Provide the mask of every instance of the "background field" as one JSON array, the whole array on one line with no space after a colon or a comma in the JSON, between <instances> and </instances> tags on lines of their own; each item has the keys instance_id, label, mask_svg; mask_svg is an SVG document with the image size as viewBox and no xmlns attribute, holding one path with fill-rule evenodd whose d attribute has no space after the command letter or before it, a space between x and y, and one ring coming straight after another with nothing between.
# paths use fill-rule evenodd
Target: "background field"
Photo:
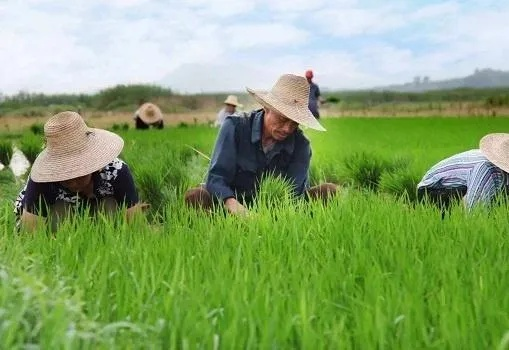
<instances>
[{"instance_id":1,"label":"background field","mask_svg":"<svg viewBox=\"0 0 509 350\"><path fill-rule=\"evenodd\" d=\"M458 207L443 221L436 209L413 203L413 188L428 167L452 153L477 147L478 140L484 133L509 130L509 118L479 118L378 118L374 119L350 118L323 120L327 133L305 131L313 146L312 182L333 181L344 185L341 195L324 208L318 203L295 203L285 196L281 183L264 184L251 218L242 220L218 214L206 215L187 210L182 204L183 190L202 181L208 163L188 146L210 154L217 130L207 126L186 126L154 131L117 130L127 141L122 156L132 168L142 198L153 204L146 219L129 226L123 221L68 222L52 240L42 232L33 236L13 235L12 200L22 184L4 169L0 173L0 348L25 347L36 344L43 348L313 348L507 348L509 343L509 277L507 239L508 219L506 207L501 206L489 214L480 210L468 216ZM43 136L27 132L1 137L18 145L40 142Z\"/></svg>"}]
</instances>

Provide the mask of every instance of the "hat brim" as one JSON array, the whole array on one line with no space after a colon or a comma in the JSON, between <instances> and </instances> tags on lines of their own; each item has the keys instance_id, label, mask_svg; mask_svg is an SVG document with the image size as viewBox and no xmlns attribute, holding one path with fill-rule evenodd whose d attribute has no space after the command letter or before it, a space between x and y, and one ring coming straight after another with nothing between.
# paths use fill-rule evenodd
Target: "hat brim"
<instances>
[{"instance_id":1,"label":"hat brim","mask_svg":"<svg viewBox=\"0 0 509 350\"><path fill-rule=\"evenodd\" d=\"M305 107L298 104L294 104L290 105L279 99L270 92L256 91L249 88L245 88L262 106L275 111L289 119L293 120L299 124L312 129L320 131L326 131L326 129L318 122L309 109L307 105L307 100Z\"/></svg>"},{"instance_id":2,"label":"hat brim","mask_svg":"<svg viewBox=\"0 0 509 350\"><path fill-rule=\"evenodd\" d=\"M76 151L65 154L54 154L45 149L38 155L33 164L30 175L31 179L35 182L41 183L65 181L90 174L101 169L116 158L122 151L124 144L123 138L111 132L100 129L89 128L90 134L84 147Z\"/></svg>"},{"instance_id":3,"label":"hat brim","mask_svg":"<svg viewBox=\"0 0 509 350\"><path fill-rule=\"evenodd\" d=\"M508 173L509 173L509 134L505 133L493 133L485 136L480 140L479 146L481 151L486 157L492 163L499 168Z\"/></svg>"},{"instance_id":4,"label":"hat brim","mask_svg":"<svg viewBox=\"0 0 509 350\"><path fill-rule=\"evenodd\" d=\"M241 108L243 107L243 104L237 103L230 101L224 101L224 104L230 105Z\"/></svg>"}]
</instances>

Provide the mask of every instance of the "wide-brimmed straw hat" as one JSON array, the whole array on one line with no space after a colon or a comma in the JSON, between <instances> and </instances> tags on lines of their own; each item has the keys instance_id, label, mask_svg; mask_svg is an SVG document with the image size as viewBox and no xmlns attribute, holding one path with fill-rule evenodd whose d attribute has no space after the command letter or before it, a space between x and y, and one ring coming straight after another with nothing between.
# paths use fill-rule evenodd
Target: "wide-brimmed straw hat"
<instances>
[{"instance_id":1,"label":"wide-brimmed straw hat","mask_svg":"<svg viewBox=\"0 0 509 350\"><path fill-rule=\"evenodd\" d=\"M121 137L111 132L101 129L89 128L79 114L75 112L67 111L52 116L44 125L44 131L46 142L46 147L37 157L32 167L30 176L33 181L38 183L65 181L90 174L101 169L117 157L122 150L124 143Z\"/></svg>"},{"instance_id":2,"label":"wide-brimmed straw hat","mask_svg":"<svg viewBox=\"0 0 509 350\"><path fill-rule=\"evenodd\" d=\"M144 103L139 109L137 113L141 120L147 124L151 124L159 121L163 119L163 115L159 107L156 105L152 103Z\"/></svg>"},{"instance_id":3,"label":"wide-brimmed straw hat","mask_svg":"<svg viewBox=\"0 0 509 350\"><path fill-rule=\"evenodd\" d=\"M483 137L480 141L480 149L483 154L487 157L489 161L499 168L508 173L509 173L509 133L492 133Z\"/></svg>"},{"instance_id":4,"label":"wide-brimmed straw hat","mask_svg":"<svg viewBox=\"0 0 509 350\"><path fill-rule=\"evenodd\" d=\"M301 125L317 130L322 131L326 130L317 120L308 108L309 94L309 84L304 77L291 74L285 74L280 77L269 92L255 91L249 88L245 89L263 106L280 114L296 122Z\"/></svg>"},{"instance_id":5,"label":"wide-brimmed straw hat","mask_svg":"<svg viewBox=\"0 0 509 350\"><path fill-rule=\"evenodd\" d=\"M241 108L244 106L238 102L238 100L237 96L233 95L228 95L224 102L224 104L232 105L237 107Z\"/></svg>"}]
</instances>

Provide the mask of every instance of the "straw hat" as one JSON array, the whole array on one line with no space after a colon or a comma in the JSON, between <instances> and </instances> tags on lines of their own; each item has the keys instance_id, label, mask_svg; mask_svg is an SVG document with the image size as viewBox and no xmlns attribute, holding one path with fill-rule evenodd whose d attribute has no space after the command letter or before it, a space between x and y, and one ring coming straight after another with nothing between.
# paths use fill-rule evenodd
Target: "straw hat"
<instances>
[{"instance_id":1,"label":"straw hat","mask_svg":"<svg viewBox=\"0 0 509 350\"><path fill-rule=\"evenodd\" d=\"M151 124L159 121L163 119L163 115L159 107L156 105L152 103L145 103L138 109L137 113L141 120L147 124Z\"/></svg>"},{"instance_id":2,"label":"straw hat","mask_svg":"<svg viewBox=\"0 0 509 350\"><path fill-rule=\"evenodd\" d=\"M255 91L249 88L245 89L263 106L269 109L273 110L286 117L296 122L301 125L317 130L322 131L326 130L317 120L308 108L309 94L309 84L304 77L290 74L285 74L280 77L269 92L265 92Z\"/></svg>"},{"instance_id":3,"label":"straw hat","mask_svg":"<svg viewBox=\"0 0 509 350\"><path fill-rule=\"evenodd\" d=\"M233 95L228 95L225 101L224 100L224 104L232 105L237 107L241 108L244 106L238 102L238 100L237 96Z\"/></svg>"},{"instance_id":4,"label":"straw hat","mask_svg":"<svg viewBox=\"0 0 509 350\"><path fill-rule=\"evenodd\" d=\"M483 154L487 157L490 162L507 173L509 173L509 134L505 133L494 133L484 136L480 141L480 149Z\"/></svg>"},{"instance_id":5,"label":"straw hat","mask_svg":"<svg viewBox=\"0 0 509 350\"><path fill-rule=\"evenodd\" d=\"M46 147L37 157L33 164L30 176L34 182L42 183L63 181L87 175L101 169L118 156L123 148L124 142L120 136L105 130L89 128L79 114L75 112L67 111L52 116L44 125L44 132L46 140Z\"/></svg>"}]
</instances>

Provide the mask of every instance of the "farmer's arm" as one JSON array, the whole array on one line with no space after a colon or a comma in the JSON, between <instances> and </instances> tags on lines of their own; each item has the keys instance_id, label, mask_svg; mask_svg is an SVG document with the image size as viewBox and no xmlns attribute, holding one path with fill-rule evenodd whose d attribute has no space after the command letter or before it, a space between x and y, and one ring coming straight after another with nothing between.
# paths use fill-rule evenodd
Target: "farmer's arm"
<instances>
[{"instance_id":1,"label":"farmer's arm","mask_svg":"<svg viewBox=\"0 0 509 350\"><path fill-rule=\"evenodd\" d=\"M48 205L53 204L50 197L53 197L48 193L50 188L48 184L36 183L29 177L24 192L22 203L23 209L20 218L21 230L25 232L33 232L46 224L46 217L48 214Z\"/></svg>"},{"instance_id":2,"label":"farmer's arm","mask_svg":"<svg viewBox=\"0 0 509 350\"><path fill-rule=\"evenodd\" d=\"M129 222L136 216L136 214L140 213L149 205L145 203L140 203L138 195L131 172L127 164L124 163L121 169L118 170L118 174L114 181L114 197L117 203L126 207L126 217Z\"/></svg>"},{"instance_id":3,"label":"farmer's arm","mask_svg":"<svg viewBox=\"0 0 509 350\"><path fill-rule=\"evenodd\" d=\"M490 205L494 198L502 189L504 182L504 178L502 172L492 164L486 162L475 167L472 171L470 178L467 183L467 192L464 199L464 203L467 209L470 210L475 206L479 204Z\"/></svg>"},{"instance_id":4,"label":"farmer's arm","mask_svg":"<svg viewBox=\"0 0 509 350\"><path fill-rule=\"evenodd\" d=\"M293 187L294 195L299 196L303 194L306 189L308 185L308 175L310 163L311 155L311 150L310 146L309 141L302 136L297 138L296 139L294 153L292 157L292 160L287 170L287 174L286 178L290 181Z\"/></svg>"},{"instance_id":5,"label":"farmer's arm","mask_svg":"<svg viewBox=\"0 0 509 350\"><path fill-rule=\"evenodd\" d=\"M236 166L237 148L235 140L235 125L231 118L226 118L223 123L216 141L207 177L206 186L207 191L213 196L221 200L229 211L233 213L242 213L246 211L245 207L238 202L235 197L235 193L232 186L236 173Z\"/></svg>"},{"instance_id":6,"label":"farmer's arm","mask_svg":"<svg viewBox=\"0 0 509 350\"><path fill-rule=\"evenodd\" d=\"M25 232L31 233L35 231L39 228L44 226L46 222L44 218L24 210L22 214L20 219L21 225L21 230Z\"/></svg>"}]
</instances>

